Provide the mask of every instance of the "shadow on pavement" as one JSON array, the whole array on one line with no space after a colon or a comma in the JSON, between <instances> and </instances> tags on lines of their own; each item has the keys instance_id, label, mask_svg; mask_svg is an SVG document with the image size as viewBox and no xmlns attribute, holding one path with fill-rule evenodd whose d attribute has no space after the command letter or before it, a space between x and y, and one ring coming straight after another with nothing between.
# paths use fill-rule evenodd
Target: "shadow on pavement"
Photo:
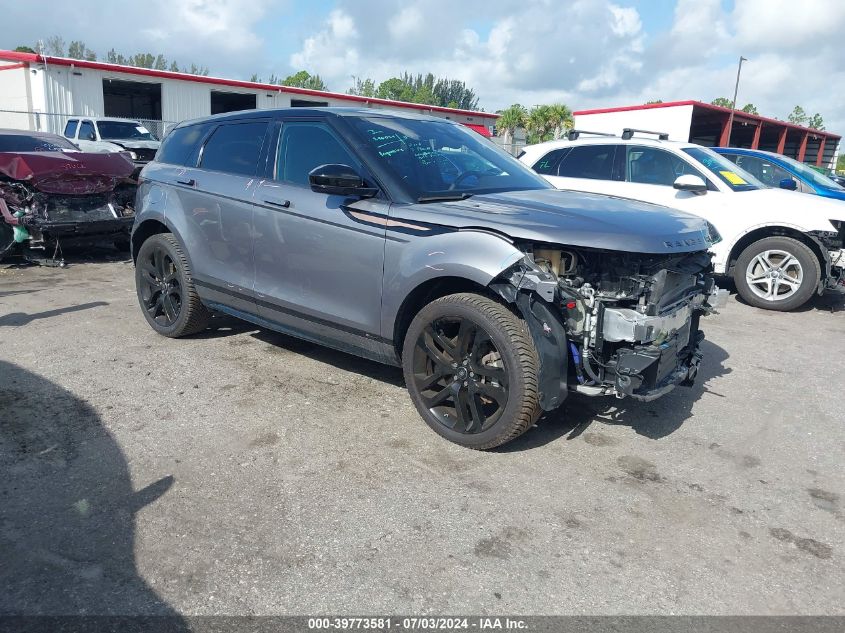
<instances>
[{"instance_id":1,"label":"shadow on pavement","mask_svg":"<svg viewBox=\"0 0 845 633\"><path fill-rule=\"evenodd\" d=\"M664 397L652 402L642 402L627 398L620 400L610 397L590 397L571 393L561 408L543 415L533 429L497 450L504 452L514 452L538 447L566 436L567 440L575 439L595 423L627 425L638 434L653 439L660 439L676 431L691 415L693 404L705 394L721 397L719 393L709 389L707 382L731 372L723 363L730 356L724 349L705 339L700 347L704 357L693 387L678 387Z\"/></svg>"},{"instance_id":2,"label":"shadow on pavement","mask_svg":"<svg viewBox=\"0 0 845 633\"><path fill-rule=\"evenodd\" d=\"M32 314L17 312L9 313L0 317L0 327L7 326L21 326L26 325L35 320L50 318L66 313L70 313L108 305L108 303L103 301L96 301L83 304L64 307Z\"/></svg>"},{"instance_id":3,"label":"shadow on pavement","mask_svg":"<svg viewBox=\"0 0 845 633\"><path fill-rule=\"evenodd\" d=\"M166 493L173 483L173 476L166 476L140 490L133 491L126 458L93 409L87 403L53 383L8 362L0 361L0 578L0 616L78 615L134 615L169 616L170 624L176 625L182 620L139 576L134 557L134 514Z\"/></svg>"}]
</instances>

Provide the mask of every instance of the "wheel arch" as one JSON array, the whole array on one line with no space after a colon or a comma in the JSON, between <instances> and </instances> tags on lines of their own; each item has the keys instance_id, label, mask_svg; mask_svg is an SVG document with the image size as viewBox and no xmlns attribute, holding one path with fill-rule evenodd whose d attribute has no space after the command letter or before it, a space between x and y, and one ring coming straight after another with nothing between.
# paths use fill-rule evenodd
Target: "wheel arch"
<instances>
[{"instance_id":1,"label":"wheel arch","mask_svg":"<svg viewBox=\"0 0 845 633\"><path fill-rule=\"evenodd\" d=\"M156 219L147 219L134 227L131 236L131 251L133 262L137 262L138 253L143 243L152 236L156 234L166 233L170 233L171 231L162 220Z\"/></svg>"},{"instance_id":2,"label":"wheel arch","mask_svg":"<svg viewBox=\"0 0 845 633\"><path fill-rule=\"evenodd\" d=\"M819 261L823 279L825 278L827 269L825 255L821 244L799 229L781 225L770 225L753 229L739 238L732 246L730 250L725 271L725 275L733 275L736 261L744 250L750 245L755 242L768 237L789 237L801 242L810 248Z\"/></svg>"},{"instance_id":3,"label":"wheel arch","mask_svg":"<svg viewBox=\"0 0 845 633\"><path fill-rule=\"evenodd\" d=\"M486 286L469 278L449 275L431 278L419 284L409 292L401 304L394 319L393 334L393 342L398 358L401 358L406 333L414 317L418 314L420 310L433 301L448 295L465 292L478 294L499 300L499 296Z\"/></svg>"}]
</instances>

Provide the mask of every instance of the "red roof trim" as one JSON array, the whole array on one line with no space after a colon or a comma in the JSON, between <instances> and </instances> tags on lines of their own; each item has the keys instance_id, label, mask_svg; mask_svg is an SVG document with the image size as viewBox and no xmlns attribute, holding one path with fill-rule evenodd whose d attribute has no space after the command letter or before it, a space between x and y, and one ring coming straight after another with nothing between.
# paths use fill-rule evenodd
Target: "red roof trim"
<instances>
[{"instance_id":1,"label":"red roof trim","mask_svg":"<svg viewBox=\"0 0 845 633\"><path fill-rule=\"evenodd\" d=\"M487 138L491 138L492 136L487 126L482 125L478 124L464 123L462 124L483 136Z\"/></svg>"},{"instance_id":2,"label":"red roof trim","mask_svg":"<svg viewBox=\"0 0 845 633\"><path fill-rule=\"evenodd\" d=\"M662 108L684 106L693 106L699 108L726 113L730 113L731 109L693 100L680 101L619 107L585 110L573 112L573 115L586 115ZM810 133L812 135L841 139L841 136L827 131L816 130L788 122L743 112L737 109L734 116L775 126L781 126Z\"/></svg>"},{"instance_id":3,"label":"red roof trim","mask_svg":"<svg viewBox=\"0 0 845 633\"><path fill-rule=\"evenodd\" d=\"M269 84L195 75L190 74L134 67L108 63L47 56L12 51L0 50L0 59L36 63L42 63L117 72L129 74L235 87L339 99L365 104L371 103L411 109L423 112L432 111L458 115L497 119L499 114L449 108L423 104L416 104L385 99L367 97Z\"/></svg>"}]
</instances>

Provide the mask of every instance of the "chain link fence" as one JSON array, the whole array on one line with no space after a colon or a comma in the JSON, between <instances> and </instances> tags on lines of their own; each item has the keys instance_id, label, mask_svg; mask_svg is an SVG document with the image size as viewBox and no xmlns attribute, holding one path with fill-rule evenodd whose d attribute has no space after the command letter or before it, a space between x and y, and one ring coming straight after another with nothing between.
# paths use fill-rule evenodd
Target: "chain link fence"
<instances>
[{"instance_id":1,"label":"chain link fence","mask_svg":"<svg viewBox=\"0 0 845 633\"><path fill-rule=\"evenodd\" d=\"M31 111L9 110L0 110L0 128L7 128L49 132L62 135L68 119L89 120L104 117L99 117L92 115L81 115L62 113L51 113ZM108 117L108 118L140 123L159 140L178 122L153 119L149 119L118 117Z\"/></svg>"}]
</instances>

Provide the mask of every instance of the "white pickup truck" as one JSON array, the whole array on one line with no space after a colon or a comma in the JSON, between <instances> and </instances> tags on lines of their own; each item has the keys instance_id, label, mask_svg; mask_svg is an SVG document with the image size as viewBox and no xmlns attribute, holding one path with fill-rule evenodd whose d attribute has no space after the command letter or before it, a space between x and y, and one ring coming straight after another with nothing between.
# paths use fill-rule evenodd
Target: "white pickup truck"
<instances>
[{"instance_id":1,"label":"white pickup truck","mask_svg":"<svg viewBox=\"0 0 845 633\"><path fill-rule=\"evenodd\" d=\"M126 152L136 165L136 173L148 162L153 159L160 145L160 141L140 122L125 119L98 117L86 117L82 118L70 118L66 124L63 135L85 152L105 153Z\"/></svg>"}]
</instances>

